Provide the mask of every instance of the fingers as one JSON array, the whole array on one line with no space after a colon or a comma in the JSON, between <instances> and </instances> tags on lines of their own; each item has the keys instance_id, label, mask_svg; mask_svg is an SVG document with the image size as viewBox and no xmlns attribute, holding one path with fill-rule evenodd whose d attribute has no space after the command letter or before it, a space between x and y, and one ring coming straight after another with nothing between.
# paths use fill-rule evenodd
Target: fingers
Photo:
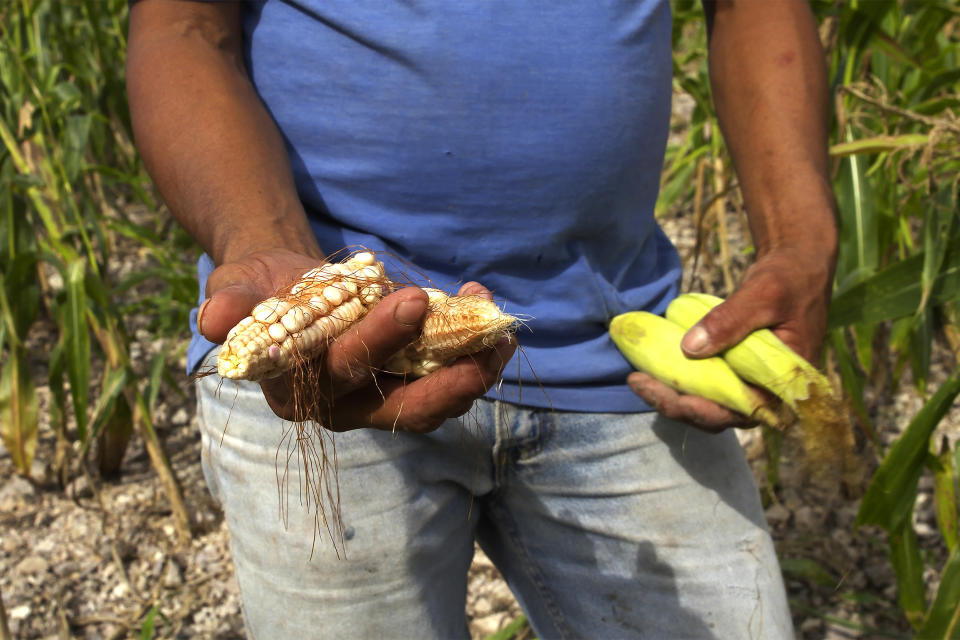
<instances>
[{"instance_id":1,"label":"fingers","mask_svg":"<svg viewBox=\"0 0 960 640\"><path fill-rule=\"evenodd\" d=\"M360 322L331 344L323 360L324 372L314 380L312 389L296 396L298 385L288 376L262 381L261 385L271 410L287 420L314 419L335 432L365 427L423 432L437 428L444 420L462 415L496 382L516 348L516 341L509 337L491 348L460 359L423 378L417 379L378 374L386 360L417 337L427 308L427 295L420 289L410 286L385 298ZM484 287L475 286L467 289L467 295L490 294Z\"/></svg>"},{"instance_id":2,"label":"fingers","mask_svg":"<svg viewBox=\"0 0 960 640\"><path fill-rule=\"evenodd\" d=\"M516 343L511 337L492 348L471 356L464 356L452 364L420 379L407 378L384 374L369 379L369 383L343 395L335 396L332 390L311 389L317 392L309 398L291 396L291 382L283 377L261 383L270 408L282 418L295 421L311 419L336 432L368 427L422 433L438 428L446 419L458 417L469 411L474 401L494 385L516 349Z\"/></svg>"},{"instance_id":3,"label":"fingers","mask_svg":"<svg viewBox=\"0 0 960 640\"><path fill-rule=\"evenodd\" d=\"M223 343L230 329L251 312L250 311L262 298L248 287L241 285L231 285L217 291L213 296L206 299L199 308L197 319L197 326L202 336L215 343Z\"/></svg>"},{"instance_id":4,"label":"fingers","mask_svg":"<svg viewBox=\"0 0 960 640\"><path fill-rule=\"evenodd\" d=\"M457 295L466 296L472 295L481 297L488 300L492 300L493 298L492 292L480 283L474 281L470 281L461 286Z\"/></svg>"},{"instance_id":5,"label":"fingers","mask_svg":"<svg viewBox=\"0 0 960 640\"><path fill-rule=\"evenodd\" d=\"M751 332L759 328L772 326L779 323L785 316L779 293L758 283L751 285L748 281L725 301L713 309L699 322L688 330L680 346L688 356L698 358L712 356L740 342Z\"/></svg>"},{"instance_id":6,"label":"fingers","mask_svg":"<svg viewBox=\"0 0 960 640\"><path fill-rule=\"evenodd\" d=\"M785 250L766 253L748 269L740 286L725 302L714 309L687 333L682 344L685 353L691 357L708 357L736 344L752 331L761 328L770 328L788 345L810 361L816 361L826 332L826 319L831 289L823 285L832 281L832 268L830 264L811 263L808 255Z\"/></svg>"},{"instance_id":7,"label":"fingers","mask_svg":"<svg viewBox=\"0 0 960 640\"><path fill-rule=\"evenodd\" d=\"M748 428L756 426L756 422L739 413L730 410L716 403L699 396L682 394L644 373L634 372L628 376L627 381L632 390L665 417L687 423L699 429L713 433L717 433L729 428Z\"/></svg>"},{"instance_id":8,"label":"fingers","mask_svg":"<svg viewBox=\"0 0 960 640\"><path fill-rule=\"evenodd\" d=\"M369 427L424 433L437 428L447 419L461 416L469 411L474 401L485 393L494 385L516 349L516 342L512 338L500 342L494 347L470 356L465 356L423 378L412 380L386 375L377 376L375 384L368 385L338 399L328 415L330 428L338 431L352 428Z\"/></svg>"},{"instance_id":9,"label":"fingers","mask_svg":"<svg viewBox=\"0 0 960 640\"><path fill-rule=\"evenodd\" d=\"M354 325L330 345L324 363L334 391L337 396L370 383L374 371L380 370L387 359L413 341L419 336L423 319L427 311L428 299L424 291L416 287L406 287L382 299L363 320Z\"/></svg>"}]
</instances>

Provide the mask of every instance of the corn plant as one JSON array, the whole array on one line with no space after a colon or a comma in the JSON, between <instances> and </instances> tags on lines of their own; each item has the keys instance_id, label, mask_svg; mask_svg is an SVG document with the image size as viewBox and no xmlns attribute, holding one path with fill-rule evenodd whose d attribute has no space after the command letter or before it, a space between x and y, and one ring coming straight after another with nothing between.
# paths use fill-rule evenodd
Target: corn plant
<instances>
[{"instance_id":1,"label":"corn plant","mask_svg":"<svg viewBox=\"0 0 960 640\"><path fill-rule=\"evenodd\" d=\"M131 140L123 77L127 6L125 0L25 0L0 4L0 318L0 349L5 353L0 378L0 434L20 472L29 475L37 441L38 407L36 385L27 352L31 329L40 322L53 323L57 340L45 365L51 396L50 420L60 439L58 466L67 469L68 440L80 440L82 451L96 450L101 471L108 473L118 468L131 433L138 432L164 484L182 537L188 533L186 512L151 422L151 405L164 375L163 353L151 367L146 385L130 357L130 335L126 319L131 308L155 314L157 332L182 327L195 294L186 261L190 251L182 233L163 227L161 222L137 223L128 213L135 206L155 208ZM117 244L126 237L149 249L156 269L130 277L118 278L114 268ZM160 293L138 296L134 292L143 278L160 275Z\"/></svg>"},{"instance_id":2,"label":"corn plant","mask_svg":"<svg viewBox=\"0 0 960 640\"><path fill-rule=\"evenodd\" d=\"M957 447L935 439L936 428L960 394L960 374L955 370L935 391L927 390L934 344L943 344L960 360L960 223L958 219L958 180L960 169L960 7L944 2L818 0L812 3L820 23L835 100L831 132L840 233L839 259L830 317L829 358L837 367L866 441L882 460L861 503L858 525L878 525L886 531L903 614L922 638L956 637L960 630L960 558L958 554L957 477L960 459ZM739 200L711 106L707 78L706 42L700 7L691 0L674 0L675 89L694 105L681 143L669 146L658 212L693 207L700 251L719 254L721 269L731 258L724 246L723 211L739 208ZM930 398L896 443L885 451L871 424L869 398L883 397L908 369L918 390ZM912 515L922 474L933 475L937 520L948 560L938 569L941 587L929 598L922 578L926 566L913 529ZM732 282L726 267L723 278L728 291ZM709 234L716 234L713 247L704 246ZM776 454L776 440L768 448Z\"/></svg>"},{"instance_id":3,"label":"corn plant","mask_svg":"<svg viewBox=\"0 0 960 640\"><path fill-rule=\"evenodd\" d=\"M955 306L960 297L960 232L958 187L960 135L960 72L960 9L945 3L863 2L824 7L833 37L830 62L836 88L836 143L832 150L837 162L835 189L840 205L841 243L836 292L830 315L832 341L861 422L870 432L860 372L871 372L876 357L893 359L893 379L877 381L890 387L908 365L917 389L927 391L933 346L938 339L951 346L957 363L960 355L948 336L955 335ZM903 435L889 448L861 503L857 524L881 526L888 534L890 558L897 577L900 607L918 634L925 638L948 638L960 633L960 555L957 548L958 510L956 487L958 450L934 439L936 427L960 394L960 373L956 366L910 423ZM911 521L921 475L927 471L933 475L937 520L948 558L939 570L940 588L928 600L923 581L925 563ZM889 327L889 341L877 340L880 326Z\"/></svg>"}]
</instances>

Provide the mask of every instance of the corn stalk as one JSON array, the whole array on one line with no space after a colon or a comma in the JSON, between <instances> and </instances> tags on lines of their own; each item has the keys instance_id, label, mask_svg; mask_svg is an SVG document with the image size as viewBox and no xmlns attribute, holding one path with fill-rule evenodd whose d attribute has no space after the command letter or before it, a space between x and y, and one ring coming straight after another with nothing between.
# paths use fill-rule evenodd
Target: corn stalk
<instances>
[{"instance_id":1,"label":"corn stalk","mask_svg":"<svg viewBox=\"0 0 960 640\"><path fill-rule=\"evenodd\" d=\"M65 3L43 0L22 0L0 6L0 202L3 208L0 256L0 348L6 352L4 368L0 372L0 433L20 472L28 476L37 441L37 396L24 349L38 320L54 324L58 339L47 367L52 399L51 423L58 436L57 459L62 480L70 468L68 438L79 440L84 456L95 451L101 473L112 473L120 467L131 431L137 431L165 488L181 540L189 537L187 512L169 464L154 430L149 398L155 398L161 377L151 375L146 384L129 357L128 300L137 283L118 279L112 266L119 236L144 238L143 245L164 234L136 224L125 215L132 202L152 208L156 206L144 185L148 183L131 143L122 72L124 68L126 3L121 0L81 0ZM165 318L175 312L181 332L195 292L184 289L179 280L187 267L183 265L165 270L172 275L162 294L137 298L132 306ZM154 243L160 262L184 263L183 256L171 257L185 245L174 236L172 244Z\"/></svg>"}]
</instances>

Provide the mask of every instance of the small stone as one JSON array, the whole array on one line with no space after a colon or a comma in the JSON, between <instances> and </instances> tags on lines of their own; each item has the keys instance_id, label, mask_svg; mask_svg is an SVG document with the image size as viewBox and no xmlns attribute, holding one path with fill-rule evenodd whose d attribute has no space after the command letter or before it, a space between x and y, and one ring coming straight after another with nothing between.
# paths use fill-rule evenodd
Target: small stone
<instances>
[{"instance_id":1,"label":"small stone","mask_svg":"<svg viewBox=\"0 0 960 640\"><path fill-rule=\"evenodd\" d=\"M817 618L808 618L801 623L799 627L800 632L805 634L818 632L821 630L823 622Z\"/></svg>"},{"instance_id":2,"label":"small stone","mask_svg":"<svg viewBox=\"0 0 960 640\"><path fill-rule=\"evenodd\" d=\"M17 620L17 621L25 619L30 616L31 608L28 603L11 608L9 611L9 615L12 620Z\"/></svg>"},{"instance_id":3,"label":"small stone","mask_svg":"<svg viewBox=\"0 0 960 640\"><path fill-rule=\"evenodd\" d=\"M509 612L498 612L472 620L470 627L475 636L484 637L491 635L502 629L509 621Z\"/></svg>"},{"instance_id":4,"label":"small stone","mask_svg":"<svg viewBox=\"0 0 960 640\"><path fill-rule=\"evenodd\" d=\"M74 499L79 498L84 498L92 496L92 491L89 485L89 481L85 475L80 475L70 481L66 488L67 495Z\"/></svg>"},{"instance_id":5,"label":"small stone","mask_svg":"<svg viewBox=\"0 0 960 640\"><path fill-rule=\"evenodd\" d=\"M37 494L35 486L28 480L22 476L18 475L12 475L9 480L0 487L0 508L6 510L22 504Z\"/></svg>"},{"instance_id":6,"label":"small stone","mask_svg":"<svg viewBox=\"0 0 960 640\"><path fill-rule=\"evenodd\" d=\"M492 586L489 591L489 597L497 604L504 606L508 606L514 602L514 596L508 585L502 580L497 580Z\"/></svg>"},{"instance_id":7,"label":"small stone","mask_svg":"<svg viewBox=\"0 0 960 640\"><path fill-rule=\"evenodd\" d=\"M33 547L33 551L41 555L48 555L55 551L59 545L57 541L52 537L47 537L36 543Z\"/></svg>"},{"instance_id":8,"label":"small stone","mask_svg":"<svg viewBox=\"0 0 960 640\"><path fill-rule=\"evenodd\" d=\"M169 588L174 588L180 586L183 581L181 571L177 563L170 561L167 565L162 578L162 585Z\"/></svg>"},{"instance_id":9,"label":"small stone","mask_svg":"<svg viewBox=\"0 0 960 640\"><path fill-rule=\"evenodd\" d=\"M874 558L868 560L863 570L867 578L873 586L878 586L888 584L893 577L893 572L885 558Z\"/></svg>"},{"instance_id":10,"label":"small stone","mask_svg":"<svg viewBox=\"0 0 960 640\"><path fill-rule=\"evenodd\" d=\"M180 425L188 423L190 418L190 415L186 408L181 407L174 413L171 419L171 423L175 425Z\"/></svg>"},{"instance_id":11,"label":"small stone","mask_svg":"<svg viewBox=\"0 0 960 640\"><path fill-rule=\"evenodd\" d=\"M479 618L489 615L493 610L492 604L488 598L480 596L473 604L473 615Z\"/></svg>"},{"instance_id":12,"label":"small stone","mask_svg":"<svg viewBox=\"0 0 960 640\"><path fill-rule=\"evenodd\" d=\"M16 531L6 531L2 537L0 537L0 548L6 553L12 555L19 549L22 544L22 540Z\"/></svg>"},{"instance_id":13,"label":"small stone","mask_svg":"<svg viewBox=\"0 0 960 640\"><path fill-rule=\"evenodd\" d=\"M775 503L766 509L765 513L768 524L772 527L784 525L789 521L791 514L789 510L783 505L779 503Z\"/></svg>"},{"instance_id":14,"label":"small stone","mask_svg":"<svg viewBox=\"0 0 960 640\"><path fill-rule=\"evenodd\" d=\"M35 555L27 557L18 564L16 568L17 572L23 575L36 575L44 573L48 570L49 564L43 557Z\"/></svg>"},{"instance_id":15,"label":"small stone","mask_svg":"<svg viewBox=\"0 0 960 640\"><path fill-rule=\"evenodd\" d=\"M80 565L72 560L67 560L54 565L53 565L52 569L56 576L60 578L67 578L72 577L79 573L80 569Z\"/></svg>"},{"instance_id":16,"label":"small stone","mask_svg":"<svg viewBox=\"0 0 960 640\"><path fill-rule=\"evenodd\" d=\"M489 558L483 551L476 547L473 562L474 567L483 568L493 568L494 566L492 562Z\"/></svg>"},{"instance_id":17,"label":"small stone","mask_svg":"<svg viewBox=\"0 0 960 640\"><path fill-rule=\"evenodd\" d=\"M794 514L794 521L797 528L801 530L807 531L816 530L819 526L819 519L814 509L809 506L802 506Z\"/></svg>"},{"instance_id":18,"label":"small stone","mask_svg":"<svg viewBox=\"0 0 960 640\"><path fill-rule=\"evenodd\" d=\"M111 596L117 599L121 599L125 597L129 594L129 588L125 582L118 582L114 587L111 592Z\"/></svg>"}]
</instances>

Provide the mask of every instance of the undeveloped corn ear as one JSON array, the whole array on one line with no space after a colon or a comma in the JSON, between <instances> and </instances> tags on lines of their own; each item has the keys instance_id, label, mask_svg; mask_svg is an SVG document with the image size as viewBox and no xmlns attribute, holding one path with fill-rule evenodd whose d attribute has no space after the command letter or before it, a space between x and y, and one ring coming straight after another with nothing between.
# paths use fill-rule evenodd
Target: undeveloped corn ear
<instances>
[{"instance_id":1,"label":"undeveloped corn ear","mask_svg":"<svg viewBox=\"0 0 960 640\"><path fill-rule=\"evenodd\" d=\"M784 343L769 329L761 329L753 332L742 341L726 350L721 356L742 379L767 389L779 397L799 415L809 403L833 402L834 398L833 388L829 380L807 361ZM723 298L701 293L689 293L678 296L667 308L666 317L686 330L698 322L713 308L723 302Z\"/></svg>"},{"instance_id":2,"label":"undeveloped corn ear","mask_svg":"<svg viewBox=\"0 0 960 640\"><path fill-rule=\"evenodd\" d=\"M261 302L229 332L218 356L218 372L223 378L253 380L275 377L292 368L300 361L317 356L326 349L327 344L364 316L393 285L384 274L383 265L369 252L360 252L340 263L327 263L307 272L295 283L275 296Z\"/></svg>"},{"instance_id":3,"label":"undeveloped corn ear","mask_svg":"<svg viewBox=\"0 0 960 640\"><path fill-rule=\"evenodd\" d=\"M513 331L519 323L518 319L502 311L494 302L478 296L451 296L438 289L426 288L429 299L428 311L424 321L422 333L419 339L389 359L384 368L389 372L422 376L436 370L461 356L471 354L496 344L500 339Z\"/></svg>"},{"instance_id":4,"label":"undeveloped corn ear","mask_svg":"<svg viewBox=\"0 0 960 640\"><path fill-rule=\"evenodd\" d=\"M794 351L769 330L762 329L753 332L739 343L726 350L721 356L742 379L768 390L783 400L794 412L808 463L817 481L828 483L840 473L853 477L858 473L859 464L853 457L853 435L842 398L836 393L829 380L805 359ZM701 293L688 293L677 297L668 307L666 317L686 330L697 323L713 308L723 302L722 298Z\"/></svg>"},{"instance_id":5,"label":"undeveloped corn ear","mask_svg":"<svg viewBox=\"0 0 960 640\"><path fill-rule=\"evenodd\" d=\"M783 429L788 422L766 400L760 393L746 385L723 360L717 357L698 359L687 359L680 346L685 330L678 325L660 316L642 311L633 311L613 317L609 329L610 336L618 348L633 366L677 390L707 398L721 405L776 428Z\"/></svg>"}]
</instances>

